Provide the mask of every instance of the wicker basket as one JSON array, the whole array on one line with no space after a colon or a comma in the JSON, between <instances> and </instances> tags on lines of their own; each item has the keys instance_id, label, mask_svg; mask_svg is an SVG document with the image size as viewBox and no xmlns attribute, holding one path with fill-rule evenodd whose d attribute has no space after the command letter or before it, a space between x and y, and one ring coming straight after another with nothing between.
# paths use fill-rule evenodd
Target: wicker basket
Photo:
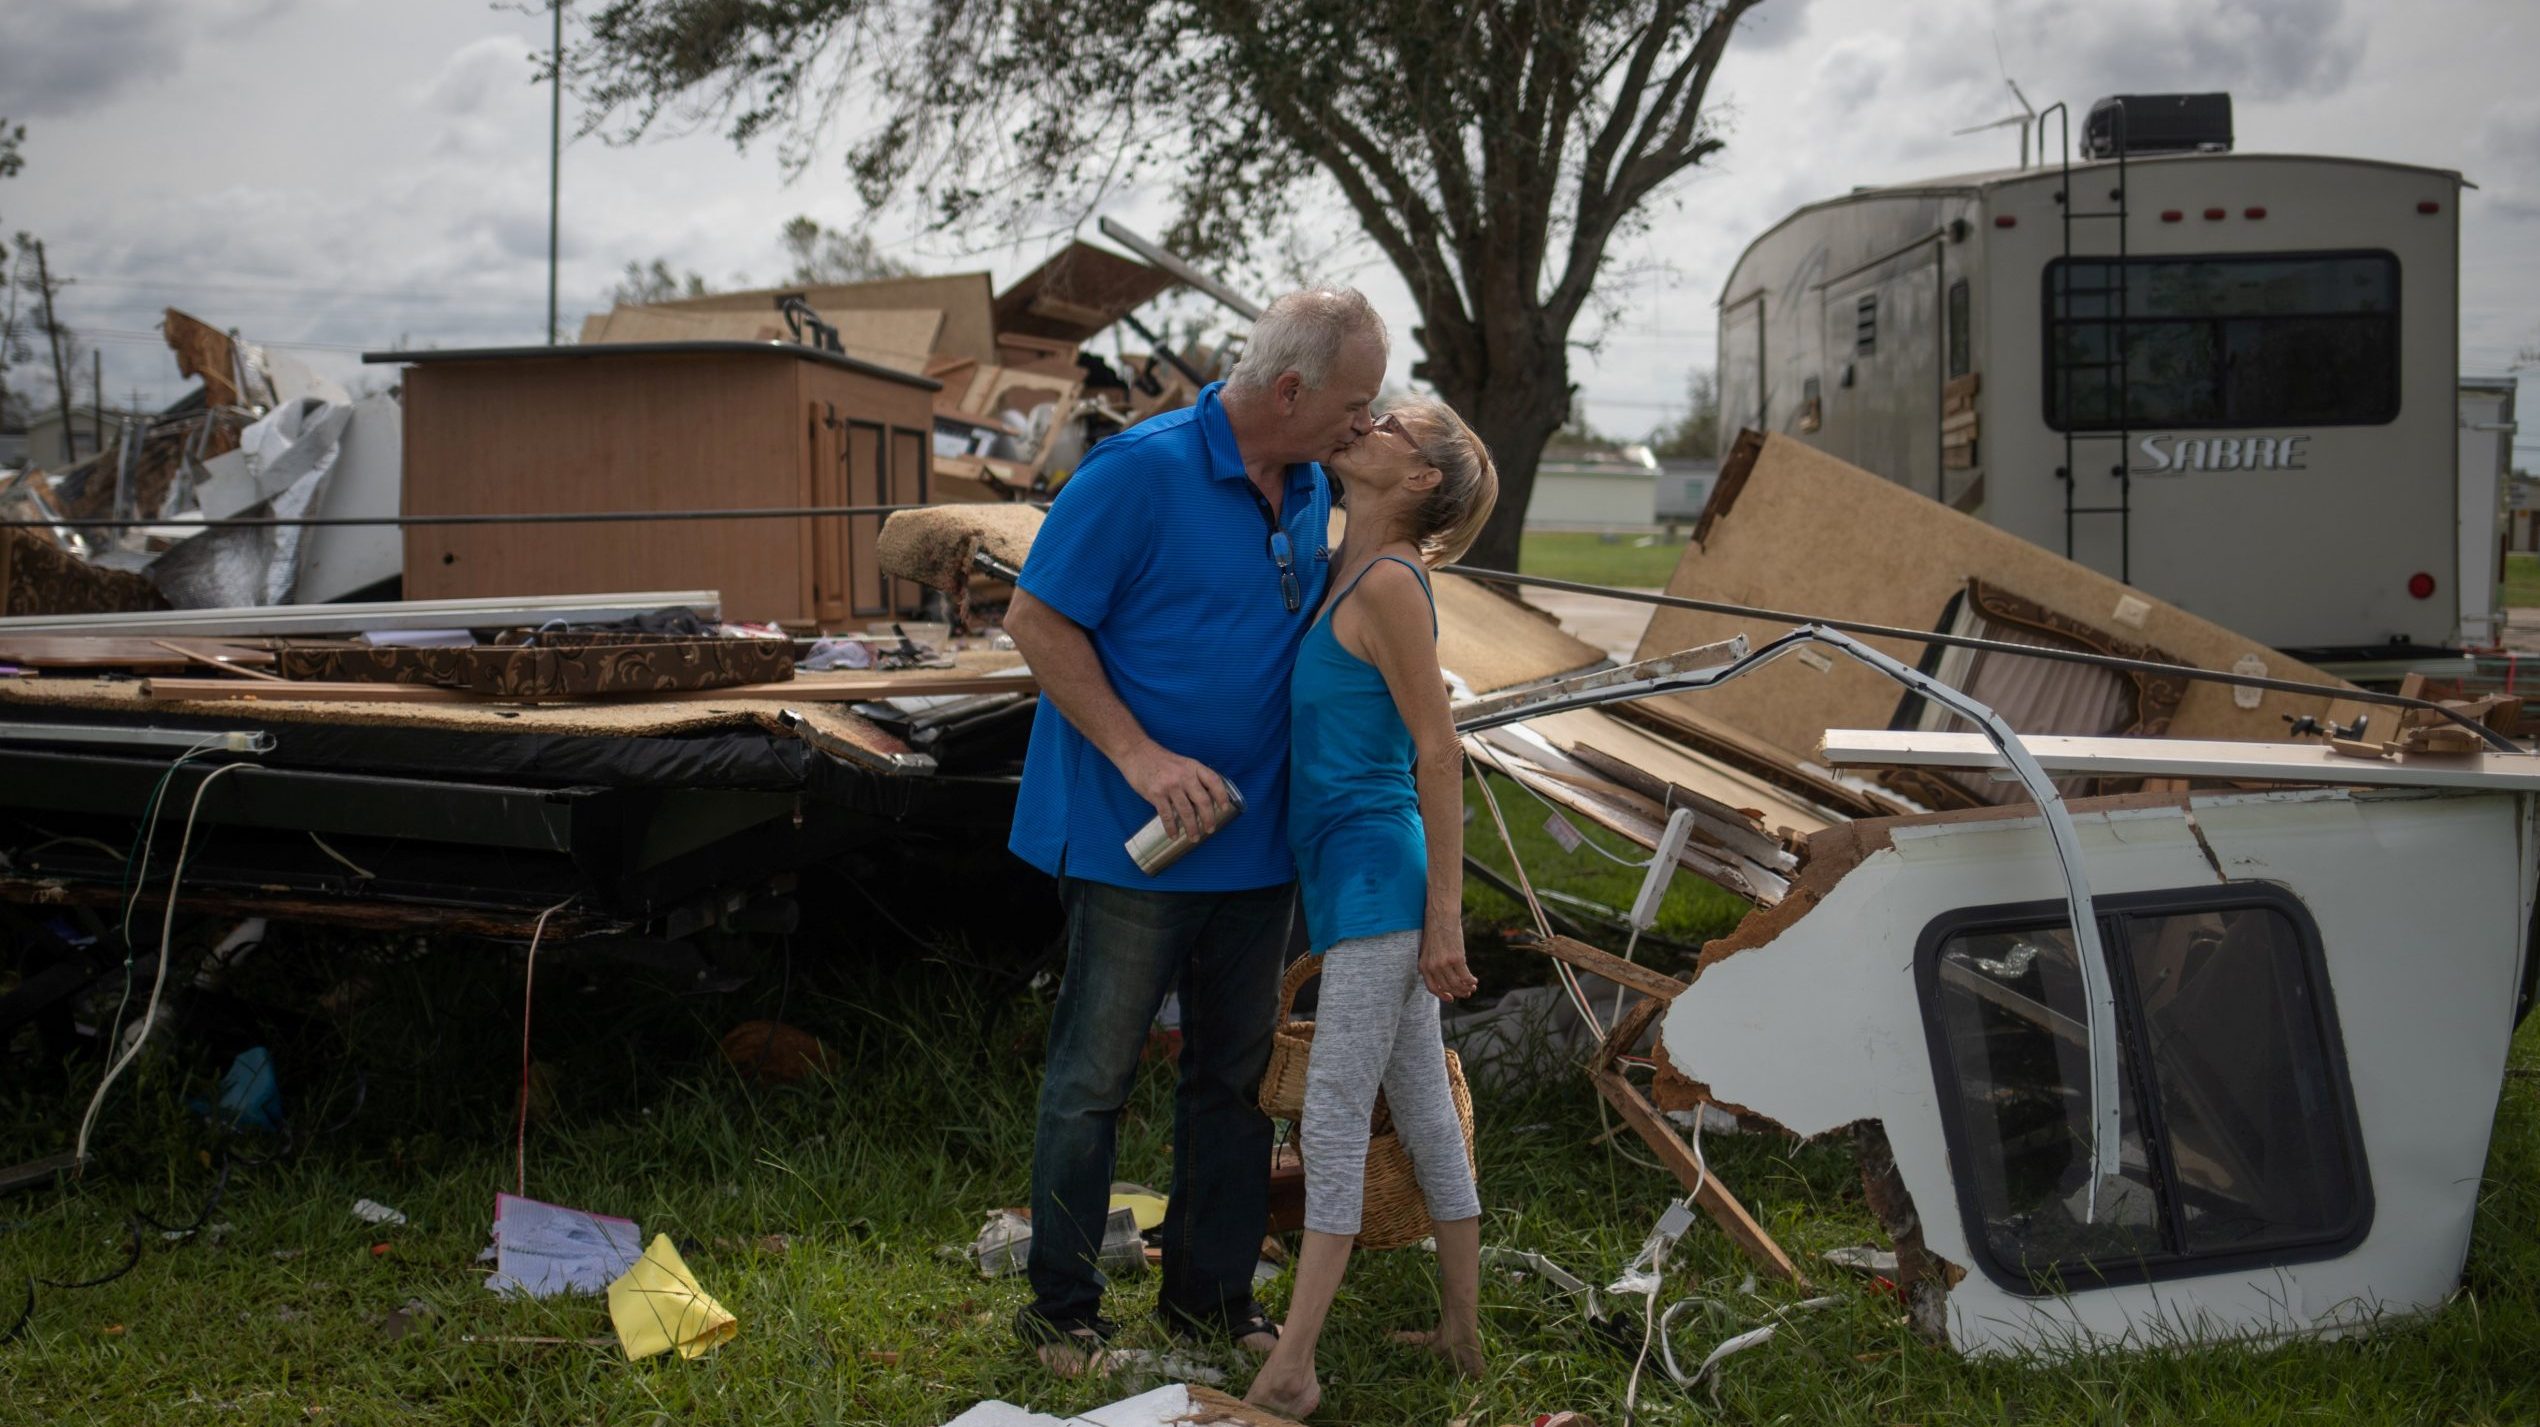
<instances>
[{"instance_id":1,"label":"wicker basket","mask_svg":"<svg viewBox=\"0 0 2540 1427\"><path fill-rule=\"evenodd\" d=\"M1314 1021L1291 1021L1295 998L1305 982L1320 972L1322 956L1311 955L1297 959L1286 971L1270 1055L1258 1091L1257 1102L1264 1113L1274 1119L1300 1122Z\"/></svg>"},{"instance_id":2,"label":"wicker basket","mask_svg":"<svg viewBox=\"0 0 2540 1427\"><path fill-rule=\"evenodd\" d=\"M1363 1249L1391 1249L1414 1244L1433 1233L1433 1223L1412 1162L1391 1122L1389 1108L1380 1092L1376 1102L1364 1174L1362 1225L1356 1243ZM1257 1098L1261 1109L1272 1118L1301 1121L1315 1022L1290 1019L1298 991L1322 968L1321 956L1310 956L1297 960L1286 972L1273 1045ZM1445 1052L1445 1067L1469 1165L1477 1165L1474 1111L1459 1056L1451 1049Z\"/></svg>"},{"instance_id":3,"label":"wicker basket","mask_svg":"<svg viewBox=\"0 0 2540 1427\"><path fill-rule=\"evenodd\" d=\"M1360 1249L1376 1250L1406 1247L1428 1237L1435 1228L1411 1159L1391 1123L1389 1111L1380 1094L1365 1167L1362 1224L1356 1243ZM1478 1177L1474 1111L1459 1056L1451 1048L1445 1052L1445 1065L1453 1103L1461 1126L1468 1165Z\"/></svg>"}]
</instances>

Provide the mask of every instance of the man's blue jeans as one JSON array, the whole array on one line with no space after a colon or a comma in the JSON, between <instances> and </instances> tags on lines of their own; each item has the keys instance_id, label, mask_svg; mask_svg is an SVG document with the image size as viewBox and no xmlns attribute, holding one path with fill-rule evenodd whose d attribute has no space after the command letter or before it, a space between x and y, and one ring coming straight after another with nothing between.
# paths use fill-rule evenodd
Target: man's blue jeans
<instances>
[{"instance_id":1,"label":"man's blue jeans","mask_svg":"<svg viewBox=\"0 0 2540 1427\"><path fill-rule=\"evenodd\" d=\"M1235 893L1154 893L1063 878L1068 958L1054 1018L1036 1128L1031 1193L1033 1231L1028 1268L1036 1299L1027 1314L1056 1329L1109 1328L1098 1314L1106 1279L1096 1266L1115 1165L1117 1119L1130 1094L1151 1025L1168 990L1180 994L1183 1039L1172 1134L1173 1177L1164 1224L1160 1310L1170 1322L1217 1331L1253 1315L1252 1277L1266 1225L1271 1126L1254 1101L1269 1050L1294 906L1294 885Z\"/></svg>"}]
</instances>

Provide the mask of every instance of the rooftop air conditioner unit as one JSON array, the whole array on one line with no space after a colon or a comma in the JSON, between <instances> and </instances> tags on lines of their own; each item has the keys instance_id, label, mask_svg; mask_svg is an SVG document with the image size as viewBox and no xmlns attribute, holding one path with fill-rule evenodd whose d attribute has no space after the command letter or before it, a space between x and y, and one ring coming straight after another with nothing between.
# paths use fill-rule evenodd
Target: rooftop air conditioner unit
<instances>
[{"instance_id":1,"label":"rooftop air conditioner unit","mask_svg":"<svg viewBox=\"0 0 2540 1427\"><path fill-rule=\"evenodd\" d=\"M2084 125L2082 152L2089 159L2112 159L2122 152L2129 155L2190 152L2229 152L2233 146L2232 108L2229 93L2122 95L2101 99L2092 106Z\"/></svg>"}]
</instances>

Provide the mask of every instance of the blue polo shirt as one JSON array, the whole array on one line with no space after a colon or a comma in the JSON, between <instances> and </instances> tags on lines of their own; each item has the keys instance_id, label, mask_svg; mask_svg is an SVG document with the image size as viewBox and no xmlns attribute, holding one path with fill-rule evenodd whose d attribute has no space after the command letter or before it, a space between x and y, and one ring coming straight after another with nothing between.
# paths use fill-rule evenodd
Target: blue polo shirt
<instances>
[{"instance_id":1,"label":"blue polo shirt","mask_svg":"<svg viewBox=\"0 0 2540 1427\"><path fill-rule=\"evenodd\" d=\"M1294 552L1301 604L1290 612L1269 546L1269 523L1248 479L1219 399L1219 384L1210 384L1190 407L1153 418L1096 445L1054 500L1021 573L1020 588L1085 629L1113 688L1145 731L1167 750L1201 761L1236 784L1247 810L1158 876L1149 877L1130 860L1122 845L1155 814L1107 758L1044 697L1034 719L1009 847L1045 872L1143 890L1210 892L1258 889L1294 880L1287 840L1290 669L1328 579L1329 482L1317 463L1290 466L1280 515Z\"/></svg>"}]
</instances>

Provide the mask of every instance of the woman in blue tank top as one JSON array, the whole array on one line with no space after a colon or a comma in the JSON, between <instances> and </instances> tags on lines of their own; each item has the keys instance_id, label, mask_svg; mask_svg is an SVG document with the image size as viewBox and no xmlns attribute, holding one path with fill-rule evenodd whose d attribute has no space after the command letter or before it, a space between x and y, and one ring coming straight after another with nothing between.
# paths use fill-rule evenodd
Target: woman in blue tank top
<instances>
[{"instance_id":1,"label":"woman in blue tank top","mask_svg":"<svg viewBox=\"0 0 2540 1427\"><path fill-rule=\"evenodd\" d=\"M1442 1291L1439 1325L1401 1338L1434 1350L1466 1374L1478 1374L1478 1199L1445 1072L1439 1003L1476 990L1461 941L1462 759L1435 650L1437 624L1426 569L1457 559L1477 536L1496 499L1496 469L1481 442L1445 403L1419 397L1395 403L1366 436L1324 464L1346 493L1347 524L1324 605L1300 646L1292 681L1289 828L1311 948L1323 958L1301 1133L1307 1180L1306 1229L1285 1325L1247 1400L1301 1418L1319 1403L1315 1349L1359 1229L1371 1115L1381 1087L1435 1222Z\"/></svg>"}]
</instances>

